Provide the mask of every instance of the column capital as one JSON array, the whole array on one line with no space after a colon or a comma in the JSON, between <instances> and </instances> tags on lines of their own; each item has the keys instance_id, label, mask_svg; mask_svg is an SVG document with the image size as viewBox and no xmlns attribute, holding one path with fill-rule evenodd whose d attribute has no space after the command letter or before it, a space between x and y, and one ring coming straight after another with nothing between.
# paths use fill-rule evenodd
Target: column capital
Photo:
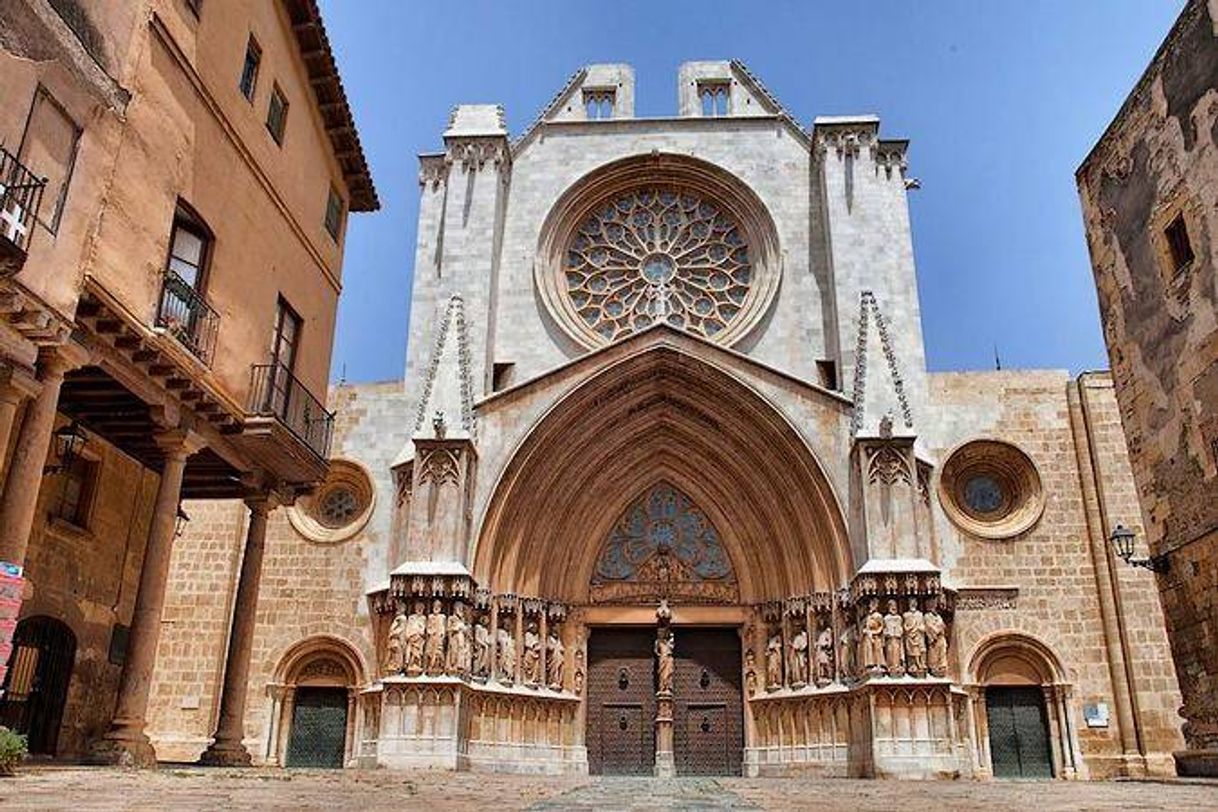
<instances>
[{"instance_id":1,"label":"column capital","mask_svg":"<svg viewBox=\"0 0 1218 812\"><path fill-rule=\"evenodd\" d=\"M86 365L91 361L92 355L88 349L70 339L67 343L40 348L37 365L40 379L44 380L50 376L60 376Z\"/></svg>"},{"instance_id":2,"label":"column capital","mask_svg":"<svg viewBox=\"0 0 1218 812\"><path fill-rule=\"evenodd\" d=\"M41 390L42 386L37 379L34 373L15 363L0 363L0 402L8 402L15 403L27 398L34 398Z\"/></svg>"},{"instance_id":3,"label":"column capital","mask_svg":"<svg viewBox=\"0 0 1218 812\"><path fill-rule=\"evenodd\" d=\"M187 429L177 428L160 431L154 434L154 439L157 445L165 454L167 458L177 458L183 460L206 446L206 440L200 435Z\"/></svg>"},{"instance_id":4,"label":"column capital","mask_svg":"<svg viewBox=\"0 0 1218 812\"><path fill-rule=\"evenodd\" d=\"M274 491L262 492L251 493L244 496L243 501L251 513L262 516L266 516L271 512L280 507L282 503L279 494Z\"/></svg>"}]
</instances>

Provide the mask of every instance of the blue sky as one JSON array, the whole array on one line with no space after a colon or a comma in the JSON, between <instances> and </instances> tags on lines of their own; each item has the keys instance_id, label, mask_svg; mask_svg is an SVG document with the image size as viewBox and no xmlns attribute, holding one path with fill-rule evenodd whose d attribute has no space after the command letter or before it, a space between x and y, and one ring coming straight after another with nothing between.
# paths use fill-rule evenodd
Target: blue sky
<instances>
[{"instance_id":1,"label":"blue sky","mask_svg":"<svg viewBox=\"0 0 1218 812\"><path fill-rule=\"evenodd\" d=\"M513 136L521 132L578 66L595 62L628 62L636 68L638 117L674 114L677 65L692 59L742 59L804 126L818 115L877 113L883 137L911 139L909 173L923 184L910 198L928 364L935 370L993 368L996 345L1004 367L1092 369L1106 365L1073 172L1116 112L1180 11L1183 0L1062 0L1058 2L723 2L678 0L465 2L450 0L320 0L323 13L383 206L380 213L351 216L332 377L358 381L397 379L403 371L418 200L417 153L438 150L450 107L461 102L501 103Z\"/></svg>"}]
</instances>

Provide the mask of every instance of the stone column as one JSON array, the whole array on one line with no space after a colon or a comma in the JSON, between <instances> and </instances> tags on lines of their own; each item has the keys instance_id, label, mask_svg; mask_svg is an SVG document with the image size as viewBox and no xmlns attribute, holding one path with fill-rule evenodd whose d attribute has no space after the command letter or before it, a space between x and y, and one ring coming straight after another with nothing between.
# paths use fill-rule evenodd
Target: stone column
<instances>
[{"instance_id":1,"label":"stone column","mask_svg":"<svg viewBox=\"0 0 1218 812\"><path fill-rule=\"evenodd\" d=\"M24 399L36 397L42 387L33 376L26 373L16 366L0 367L0 492L3 488L5 466L8 448L15 422L18 408Z\"/></svg>"},{"instance_id":2,"label":"stone column","mask_svg":"<svg viewBox=\"0 0 1218 812\"><path fill-rule=\"evenodd\" d=\"M243 743L249 668L255 629L257 604L269 511L275 506L267 496L260 495L246 499L250 515L229 636L218 723L213 742L201 756L199 763L216 766L249 766L252 760Z\"/></svg>"},{"instance_id":3,"label":"stone column","mask_svg":"<svg viewBox=\"0 0 1218 812\"><path fill-rule=\"evenodd\" d=\"M66 372L82 364L87 357L84 352L70 345L52 350L44 350L38 361L38 382L41 388L29 405L20 429L0 502L0 561L23 565L32 528L52 434L60 390Z\"/></svg>"},{"instance_id":4,"label":"stone column","mask_svg":"<svg viewBox=\"0 0 1218 812\"><path fill-rule=\"evenodd\" d=\"M157 434L156 441L164 452L164 462L145 549L126 656L120 680L116 706L107 734L92 745L88 760L99 763L152 768L156 763L155 751L144 731L149 693L155 660L180 500L181 485L187 458L203 445L197 436L185 431L174 430Z\"/></svg>"}]
</instances>

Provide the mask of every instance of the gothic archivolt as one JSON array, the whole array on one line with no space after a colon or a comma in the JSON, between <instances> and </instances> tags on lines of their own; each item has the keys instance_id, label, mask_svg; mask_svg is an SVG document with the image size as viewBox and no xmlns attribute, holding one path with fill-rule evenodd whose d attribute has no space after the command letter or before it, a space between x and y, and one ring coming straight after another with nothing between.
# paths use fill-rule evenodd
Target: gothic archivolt
<instances>
[{"instance_id":1,"label":"gothic archivolt","mask_svg":"<svg viewBox=\"0 0 1218 812\"><path fill-rule=\"evenodd\" d=\"M535 279L552 316L579 344L593 349L662 322L729 346L747 333L759 320L773 299L781 272L776 233L768 213L754 193L739 180L713 165L682 156L659 154L622 160L597 170L574 185L557 203L543 228Z\"/></svg>"}]
</instances>

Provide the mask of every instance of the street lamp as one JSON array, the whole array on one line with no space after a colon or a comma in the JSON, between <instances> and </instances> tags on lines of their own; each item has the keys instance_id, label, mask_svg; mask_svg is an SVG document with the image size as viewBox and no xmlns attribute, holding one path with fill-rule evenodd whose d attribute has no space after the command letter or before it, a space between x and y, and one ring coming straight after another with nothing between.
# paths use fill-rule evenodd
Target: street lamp
<instances>
[{"instance_id":1,"label":"street lamp","mask_svg":"<svg viewBox=\"0 0 1218 812\"><path fill-rule=\"evenodd\" d=\"M44 475L62 473L70 469L73 463L80 454L87 441L87 437L77 421L74 420L68 424L57 429L52 436L53 447L59 463L44 467Z\"/></svg>"},{"instance_id":2,"label":"street lamp","mask_svg":"<svg viewBox=\"0 0 1218 812\"><path fill-rule=\"evenodd\" d=\"M1167 558L1161 556L1141 557L1134 558L1134 549L1135 535L1134 531L1118 523L1112 531L1110 536L1110 540L1118 557L1131 566L1144 568L1156 572L1166 572L1168 568Z\"/></svg>"},{"instance_id":3,"label":"street lamp","mask_svg":"<svg viewBox=\"0 0 1218 812\"><path fill-rule=\"evenodd\" d=\"M176 515L174 538L178 538L184 533L186 526L190 521L190 517L179 504Z\"/></svg>"}]
</instances>

